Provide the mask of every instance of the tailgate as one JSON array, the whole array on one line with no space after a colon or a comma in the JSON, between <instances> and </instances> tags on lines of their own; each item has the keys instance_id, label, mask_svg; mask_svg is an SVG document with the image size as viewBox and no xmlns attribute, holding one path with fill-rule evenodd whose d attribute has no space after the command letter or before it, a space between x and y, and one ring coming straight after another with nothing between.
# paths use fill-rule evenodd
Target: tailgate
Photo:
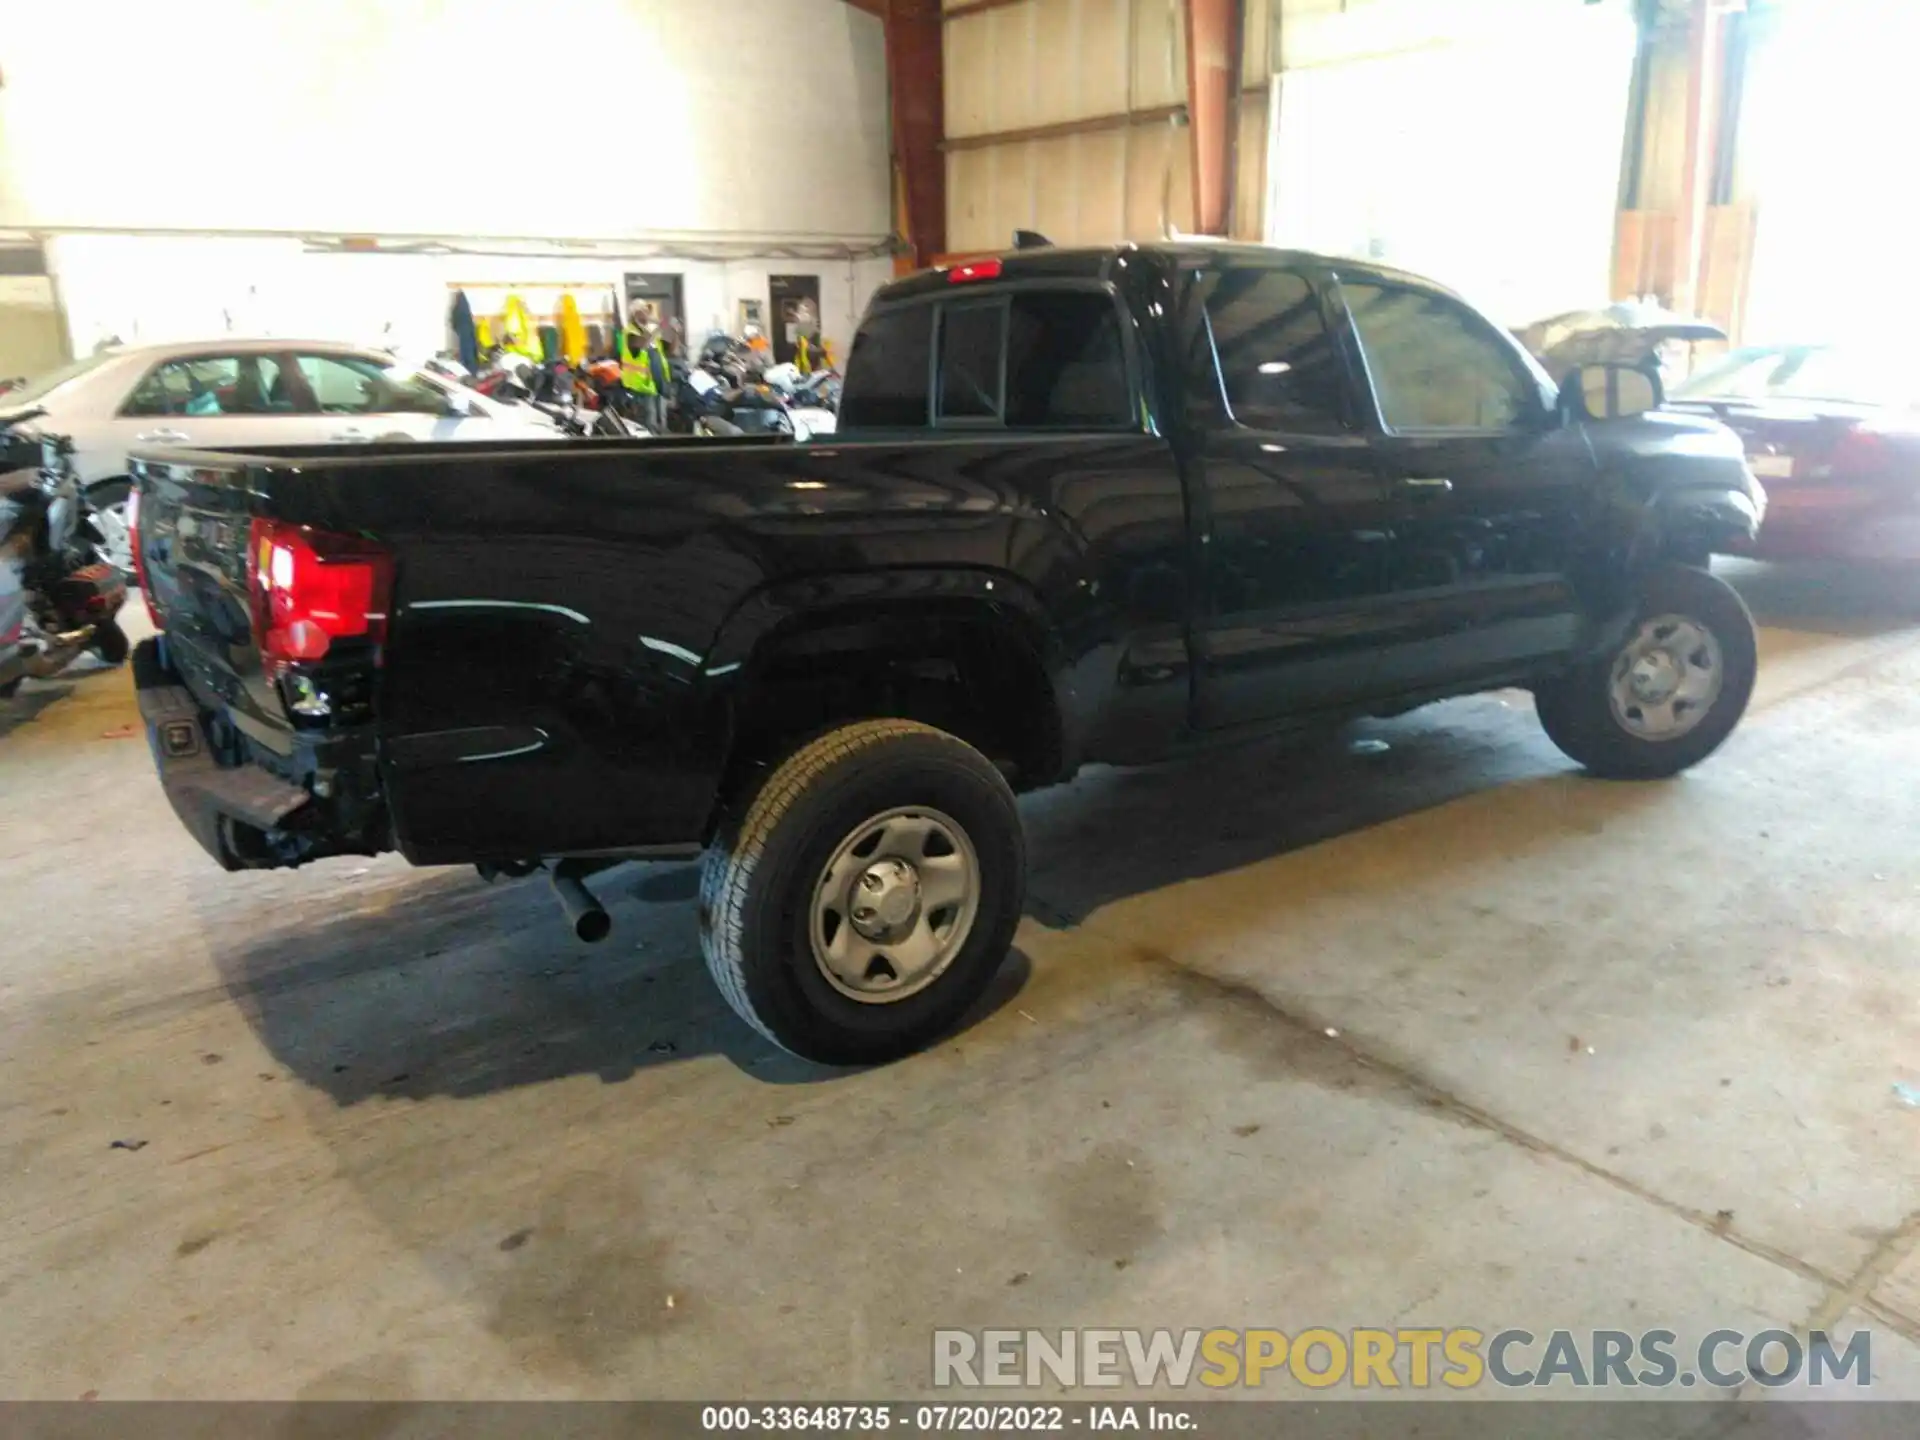
<instances>
[{"instance_id":1,"label":"tailgate","mask_svg":"<svg viewBox=\"0 0 1920 1440\"><path fill-rule=\"evenodd\" d=\"M310 533L275 512L279 489L300 473L269 456L171 450L133 458L131 469L137 490L136 565L162 634L139 645L132 656L135 685L161 782L184 825L227 868L292 865L330 855L380 853L390 842L373 738L373 696L379 653L367 639L320 650L296 663L264 664L255 624L255 545L274 546L270 573L278 577L289 533ZM262 591L261 616L277 613L278 592Z\"/></svg>"},{"instance_id":2,"label":"tailgate","mask_svg":"<svg viewBox=\"0 0 1920 1440\"><path fill-rule=\"evenodd\" d=\"M278 695L262 674L252 626L247 560L251 523L257 496L253 469L242 457L195 453L175 458L163 454L132 459L131 470L139 498L137 566L150 606L165 634L168 660L203 706L224 711L248 737L282 755L291 751L291 728Z\"/></svg>"}]
</instances>

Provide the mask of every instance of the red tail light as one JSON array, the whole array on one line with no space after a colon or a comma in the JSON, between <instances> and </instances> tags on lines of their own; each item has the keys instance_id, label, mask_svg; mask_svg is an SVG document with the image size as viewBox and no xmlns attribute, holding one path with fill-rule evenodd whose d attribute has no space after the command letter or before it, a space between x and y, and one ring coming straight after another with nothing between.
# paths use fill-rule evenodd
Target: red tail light
<instances>
[{"instance_id":1,"label":"red tail light","mask_svg":"<svg viewBox=\"0 0 1920 1440\"><path fill-rule=\"evenodd\" d=\"M392 577L392 555L372 542L256 517L250 532L249 575L255 636L267 675L276 678L295 662L314 661L328 654L335 640L364 638L375 646L384 643Z\"/></svg>"},{"instance_id":2,"label":"red tail light","mask_svg":"<svg viewBox=\"0 0 1920 1440\"><path fill-rule=\"evenodd\" d=\"M962 264L950 269L947 276L949 283L963 283L980 280L1000 278L1002 271L1002 261L996 257Z\"/></svg>"},{"instance_id":3,"label":"red tail light","mask_svg":"<svg viewBox=\"0 0 1920 1440\"><path fill-rule=\"evenodd\" d=\"M1893 460L1892 447L1887 435L1862 427L1854 427L1842 436L1831 453L1825 470L1832 477L1858 479L1872 476L1884 470Z\"/></svg>"},{"instance_id":4,"label":"red tail light","mask_svg":"<svg viewBox=\"0 0 1920 1440\"><path fill-rule=\"evenodd\" d=\"M129 492L126 508L126 522L136 581L153 627L157 631L164 630L164 623L156 604L148 577L140 539L138 520L140 504L140 491L136 487Z\"/></svg>"}]
</instances>

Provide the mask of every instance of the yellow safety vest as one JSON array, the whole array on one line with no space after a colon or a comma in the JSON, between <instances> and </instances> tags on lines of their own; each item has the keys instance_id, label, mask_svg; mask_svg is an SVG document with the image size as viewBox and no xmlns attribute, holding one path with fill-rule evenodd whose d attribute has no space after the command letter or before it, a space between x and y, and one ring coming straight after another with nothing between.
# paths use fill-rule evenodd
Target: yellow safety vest
<instances>
[{"instance_id":1,"label":"yellow safety vest","mask_svg":"<svg viewBox=\"0 0 1920 1440\"><path fill-rule=\"evenodd\" d=\"M816 342L804 333L798 338L796 362L797 368L804 374L811 374L815 369L828 370L833 369L833 359L830 344L823 336Z\"/></svg>"},{"instance_id":2,"label":"yellow safety vest","mask_svg":"<svg viewBox=\"0 0 1920 1440\"><path fill-rule=\"evenodd\" d=\"M629 336L635 333L622 326L618 332L622 385L635 393L646 395L656 394L671 378L670 365L661 347L656 343L638 351L630 349ZM659 371L656 384L655 366Z\"/></svg>"}]
</instances>

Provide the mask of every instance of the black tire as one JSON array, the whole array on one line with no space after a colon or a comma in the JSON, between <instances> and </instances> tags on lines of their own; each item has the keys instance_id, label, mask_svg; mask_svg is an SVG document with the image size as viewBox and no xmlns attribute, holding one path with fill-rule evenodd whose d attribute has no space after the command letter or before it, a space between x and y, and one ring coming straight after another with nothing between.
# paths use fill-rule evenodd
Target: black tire
<instances>
[{"instance_id":1,"label":"black tire","mask_svg":"<svg viewBox=\"0 0 1920 1440\"><path fill-rule=\"evenodd\" d=\"M1745 712L1757 673L1757 639L1753 620L1740 596L1728 584L1700 568L1667 564L1649 573L1641 583L1635 618L1618 647L1535 689L1536 708L1548 737L1569 756L1602 778L1649 779L1670 777L1702 761L1722 744ZM1679 616L1707 630L1717 644L1722 672L1717 692L1692 727L1671 738L1655 739L1633 733L1615 714L1610 694L1614 669L1643 626L1666 616Z\"/></svg>"},{"instance_id":2,"label":"black tire","mask_svg":"<svg viewBox=\"0 0 1920 1440\"><path fill-rule=\"evenodd\" d=\"M17 677L0 685L0 701L10 700L19 692L25 677Z\"/></svg>"},{"instance_id":3,"label":"black tire","mask_svg":"<svg viewBox=\"0 0 1920 1440\"><path fill-rule=\"evenodd\" d=\"M130 651L130 641L115 618L110 618L96 626L90 647L107 665L117 666L125 662Z\"/></svg>"},{"instance_id":4,"label":"black tire","mask_svg":"<svg viewBox=\"0 0 1920 1440\"><path fill-rule=\"evenodd\" d=\"M908 720L884 719L847 724L806 744L777 766L750 799L727 814L703 865L700 905L702 950L711 974L731 1007L761 1034L794 1055L833 1065L880 1064L916 1052L945 1034L981 995L1008 952L1024 901L1024 838L1012 794L1000 772L981 753L945 732ZM974 849L980 880L974 920L959 948L926 987L881 1004L852 999L830 982L814 954L811 928L814 890L838 850L868 819L892 808L918 805L951 818Z\"/></svg>"}]
</instances>

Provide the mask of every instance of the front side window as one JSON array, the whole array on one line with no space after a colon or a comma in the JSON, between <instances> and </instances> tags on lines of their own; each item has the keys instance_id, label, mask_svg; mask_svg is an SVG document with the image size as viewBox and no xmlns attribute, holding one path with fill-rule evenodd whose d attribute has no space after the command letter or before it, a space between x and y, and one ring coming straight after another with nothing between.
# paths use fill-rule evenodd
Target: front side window
<instances>
[{"instance_id":1,"label":"front side window","mask_svg":"<svg viewBox=\"0 0 1920 1440\"><path fill-rule=\"evenodd\" d=\"M255 415L295 412L299 407L276 356L250 355L206 356L181 359L157 366L136 386L122 412L130 417Z\"/></svg>"},{"instance_id":2,"label":"front side window","mask_svg":"<svg viewBox=\"0 0 1920 1440\"><path fill-rule=\"evenodd\" d=\"M298 367L323 414L347 415L403 413L441 415L447 410L445 395L415 372L402 367L353 356L306 355L298 356Z\"/></svg>"},{"instance_id":3,"label":"front side window","mask_svg":"<svg viewBox=\"0 0 1920 1440\"><path fill-rule=\"evenodd\" d=\"M1237 268L1203 280L1205 314L1231 419L1251 429L1314 434L1339 431L1347 427L1347 382L1343 363L1324 322L1316 294L1307 280L1292 271Z\"/></svg>"},{"instance_id":4,"label":"front side window","mask_svg":"<svg viewBox=\"0 0 1920 1440\"><path fill-rule=\"evenodd\" d=\"M939 372L940 420L999 420L1003 414L1002 363L1005 352L1007 309L998 300L981 303L945 306L942 317Z\"/></svg>"},{"instance_id":5,"label":"front side window","mask_svg":"<svg viewBox=\"0 0 1920 1440\"><path fill-rule=\"evenodd\" d=\"M934 307L929 303L883 312L868 317L855 337L849 356L839 421L841 428L884 428L925 427L929 420L929 381Z\"/></svg>"},{"instance_id":6,"label":"front side window","mask_svg":"<svg viewBox=\"0 0 1920 1440\"><path fill-rule=\"evenodd\" d=\"M1497 431L1514 429L1539 406L1539 396L1509 352L1485 324L1456 302L1437 294L1364 282L1342 282L1341 288L1367 363L1383 423L1392 431Z\"/></svg>"}]
</instances>

